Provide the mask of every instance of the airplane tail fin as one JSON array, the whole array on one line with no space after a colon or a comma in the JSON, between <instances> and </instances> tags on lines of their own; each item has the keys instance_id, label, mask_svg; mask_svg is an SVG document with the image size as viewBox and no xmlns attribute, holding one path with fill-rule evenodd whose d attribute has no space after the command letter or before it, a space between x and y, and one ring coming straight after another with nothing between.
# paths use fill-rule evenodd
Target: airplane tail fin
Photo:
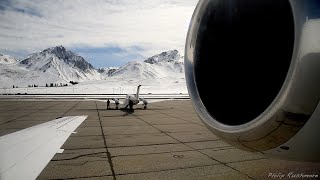
<instances>
[{"instance_id":1,"label":"airplane tail fin","mask_svg":"<svg viewBox=\"0 0 320 180\"><path fill-rule=\"evenodd\" d=\"M139 85L137 89L136 98L139 99L139 94L141 85Z\"/></svg>"}]
</instances>

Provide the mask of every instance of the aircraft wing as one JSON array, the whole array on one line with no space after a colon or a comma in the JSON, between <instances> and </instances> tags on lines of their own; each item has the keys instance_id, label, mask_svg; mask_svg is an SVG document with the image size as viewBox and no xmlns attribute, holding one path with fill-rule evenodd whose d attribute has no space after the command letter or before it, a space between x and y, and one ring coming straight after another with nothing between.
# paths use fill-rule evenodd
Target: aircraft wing
<instances>
[{"instance_id":1,"label":"aircraft wing","mask_svg":"<svg viewBox=\"0 0 320 180\"><path fill-rule=\"evenodd\" d=\"M97 101L107 103L107 100L99 99L84 99L87 101ZM125 102L120 100L119 99L119 104L123 105ZM114 103L116 102L112 99L110 99L110 102Z\"/></svg>"},{"instance_id":2,"label":"aircraft wing","mask_svg":"<svg viewBox=\"0 0 320 180\"><path fill-rule=\"evenodd\" d=\"M60 153L64 150L59 149L73 132L88 116L69 116L54 120L6 135L0 137L0 180L13 179L17 180L22 179L36 179L37 177L56 153Z\"/></svg>"},{"instance_id":3,"label":"aircraft wing","mask_svg":"<svg viewBox=\"0 0 320 180\"><path fill-rule=\"evenodd\" d=\"M99 99L83 99L86 101L96 101L103 102L107 103L107 100ZM110 102L111 102L111 101L110 100Z\"/></svg>"}]
</instances>

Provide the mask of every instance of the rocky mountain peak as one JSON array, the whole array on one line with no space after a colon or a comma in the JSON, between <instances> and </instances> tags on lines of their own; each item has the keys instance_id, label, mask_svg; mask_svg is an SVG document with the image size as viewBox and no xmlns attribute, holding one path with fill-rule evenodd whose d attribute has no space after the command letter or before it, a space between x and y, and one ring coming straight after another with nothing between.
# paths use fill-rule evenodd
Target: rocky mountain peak
<instances>
[{"instance_id":1,"label":"rocky mountain peak","mask_svg":"<svg viewBox=\"0 0 320 180\"><path fill-rule=\"evenodd\" d=\"M60 45L55 47L48 48L38 53L35 53L30 56L26 59L19 63L24 64L30 67L40 61L47 61L46 64L51 63L52 63L53 59L63 62L71 66L79 69L83 71L93 70L95 68L82 57Z\"/></svg>"},{"instance_id":2,"label":"rocky mountain peak","mask_svg":"<svg viewBox=\"0 0 320 180\"><path fill-rule=\"evenodd\" d=\"M101 74L108 76L110 76L120 68L118 67L108 67L104 68L99 68L97 71Z\"/></svg>"},{"instance_id":3,"label":"rocky mountain peak","mask_svg":"<svg viewBox=\"0 0 320 180\"><path fill-rule=\"evenodd\" d=\"M59 46L48 48L42 51L43 53L47 53L56 55L59 58L64 59L68 58L68 57L70 53L67 52L66 48L61 45Z\"/></svg>"},{"instance_id":4,"label":"rocky mountain peak","mask_svg":"<svg viewBox=\"0 0 320 180\"><path fill-rule=\"evenodd\" d=\"M168 62L177 61L182 58L182 57L177 50L169 50L153 56L144 61L144 62L152 64L159 62L163 62L164 61Z\"/></svg>"},{"instance_id":5,"label":"rocky mountain peak","mask_svg":"<svg viewBox=\"0 0 320 180\"><path fill-rule=\"evenodd\" d=\"M6 55L0 54L0 64L13 64L17 62L18 61L14 58L8 55Z\"/></svg>"},{"instance_id":6,"label":"rocky mountain peak","mask_svg":"<svg viewBox=\"0 0 320 180\"><path fill-rule=\"evenodd\" d=\"M143 61L132 61L121 67L110 75L110 76L114 77L118 77L130 79L130 78L141 79L154 79L161 78L176 77L181 75L183 78L184 69L184 65L182 61L182 57L177 50L169 50L171 51L166 51L159 54L153 56Z\"/></svg>"}]
</instances>

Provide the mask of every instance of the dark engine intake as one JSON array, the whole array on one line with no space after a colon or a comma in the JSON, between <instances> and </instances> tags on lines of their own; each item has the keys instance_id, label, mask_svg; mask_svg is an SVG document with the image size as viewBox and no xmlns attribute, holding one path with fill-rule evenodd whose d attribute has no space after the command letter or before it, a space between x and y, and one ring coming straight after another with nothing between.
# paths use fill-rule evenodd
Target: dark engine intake
<instances>
[{"instance_id":1,"label":"dark engine intake","mask_svg":"<svg viewBox=\"0 0 320 180\"><path fill-rule=\"evenodd\" d=\"M319 103L320 95L320 0L200 0L196 8L191 21L185 48L185 68L188 90L195 109L204 123L210 130L230 143L242 149L294 159L313 161L320 161L320 143L316 138L320 136L320 107Z\"/></svg>"}]
</instances>

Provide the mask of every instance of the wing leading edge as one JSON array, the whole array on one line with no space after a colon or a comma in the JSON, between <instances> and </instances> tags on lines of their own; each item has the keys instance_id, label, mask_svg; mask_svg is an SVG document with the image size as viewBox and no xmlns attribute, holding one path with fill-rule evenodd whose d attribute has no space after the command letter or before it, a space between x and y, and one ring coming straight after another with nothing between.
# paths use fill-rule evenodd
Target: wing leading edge
<instances>
[{"instance_id":1,"label":"wing leading edge","mask_svg":"<svg viewBox=\"0 0 320 180\"><path fill-rule=\"evenodd\" d=\"M36 179L37 177L57 152L61 152L60 148L77 127L88 117L86 116L68 116L35 126L13 133L0 137L0 180L13 179Z\"/></svg>"}]
</instances>

